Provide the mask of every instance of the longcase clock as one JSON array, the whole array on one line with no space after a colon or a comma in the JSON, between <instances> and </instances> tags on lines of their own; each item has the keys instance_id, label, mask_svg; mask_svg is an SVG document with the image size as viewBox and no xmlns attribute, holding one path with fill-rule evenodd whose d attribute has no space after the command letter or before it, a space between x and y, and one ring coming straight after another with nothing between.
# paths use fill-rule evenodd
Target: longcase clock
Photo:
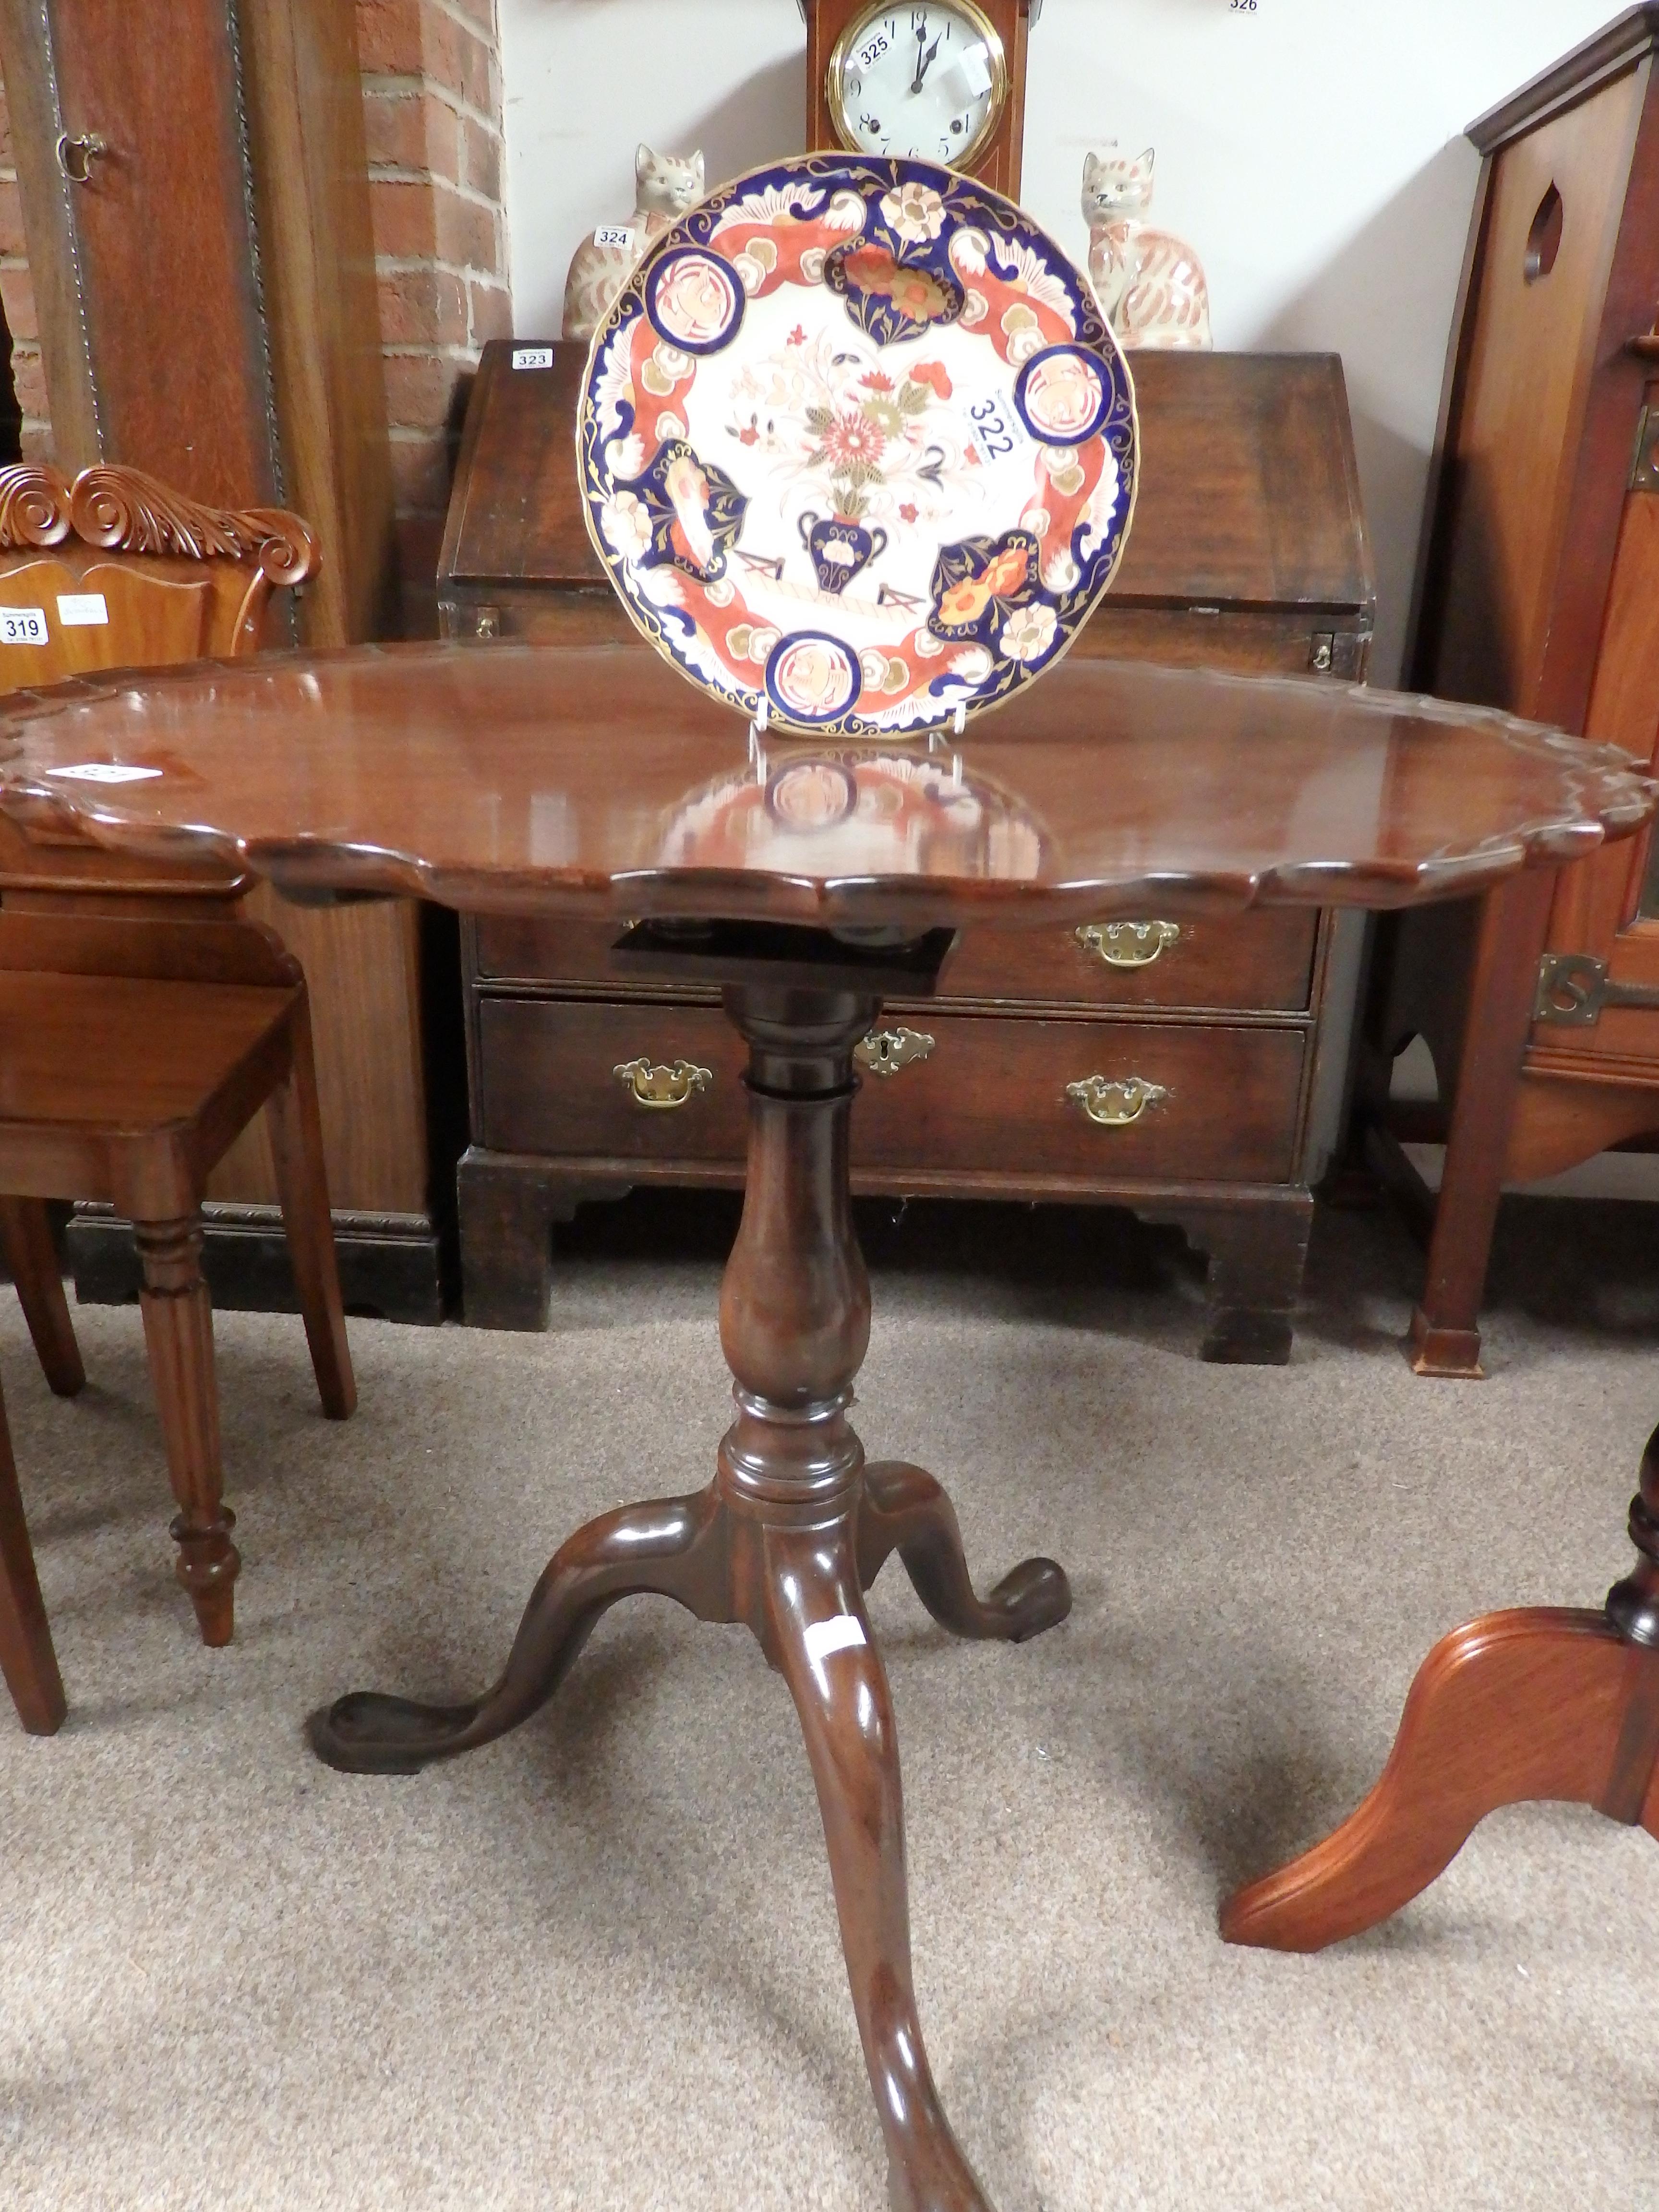
<instances>
[{"instance_id":1,"label":"longcase clock","mask_svg":"<svg viewBox=\"0 0 1659 2212\"><path fill-rule=\"evenodd\" d=\"M808 133L812 146L921 157L968 172L1013 198L1020 191L1028 32L1042 0L917 0L902 6L888 0L800 0L807 27Z\"/></svg>"}]
</instances>

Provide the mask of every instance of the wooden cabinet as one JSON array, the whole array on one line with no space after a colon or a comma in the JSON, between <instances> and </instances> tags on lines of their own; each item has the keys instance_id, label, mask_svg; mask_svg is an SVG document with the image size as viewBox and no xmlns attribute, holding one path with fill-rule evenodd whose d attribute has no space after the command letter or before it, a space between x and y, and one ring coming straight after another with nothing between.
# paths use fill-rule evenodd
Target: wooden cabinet
<instances>
[{"instance_id":1,"label":"wooden cabinet","mask_svg":"<svg viewBox=\"0 0 1659 2212\"><path fill-rule=\"evenodd\" d=\"M50 393L56 460L69 471L102 461L140 468L212 506L289 506L305 515L321 544L321 569L271 642L331 645L382 635L391 611L392 502L361 89L353 10L331 0L176 0L162 27L121 0L0 0L0 47ZM411 902L306 913L258 890L249 903L304 963L311 991L331 1200L348 1302L398 1317L437 1320L441 1310L423 1080L420 912ZM215 1174L207 1220L210 1278L220 1303L260 1305L292 1299L274 1180L265 1150L252 1132ZM70 1230L70 1253L82 1298L131 1297L138 1281L130 1231L104 1216L82 1214Z\"/></svg>"},{"instance_id":2,"label":"wooden cabinet","mask_svg":"<svg viewBox=\"0 0 1659 2212\"><path fill-rule=\"evenodd\" d=\"M885 1008L883 1030L909 1033L893 1067L874 1053L854 1124L853 1180L861 1191L1102 1201L1182 1224L1211 1261L1210 1357L1277 1360L1287 1357L1310 1213L1309 1187L1347 1042L1337 930L1330 917L1286 910L1173 923L1157 915L1051 933L964 930L928 1003ZM550 1220L636 1182L739 1182L743 1156L738 1063L713 994L618 981L605 961L611 933L592 927L476 917L464 927L472 1143L459 1173L466 1317L486 1326L540 1328L545 1320ZM1374 596L1340 363L1328 357L1191 354L1136 356L1144 471L1134 529L1120 579L1073 650L1242 670L1364 677ZM636 638L587 544L572 461L580 352L501 342L487 348L472 395L440 568L440 612L447 635L466 639ZM642 1103L626 1069L684 1065L683 1104Z\"/></svg>"},{"instance_id":3,"label":"wooden cabinet","mask_svg":"<svg viewBox=\"0 0 1659 2212\"><path fill-rule=\"evenodd\" d=\"M1422 690L1498 707L1622 746L1644 763L1655 759L1659 706L1659 7L1636 9L1470 129L1484 157L1431 487L1410 678ZM1375 1162L1425 1205L1397 1147L1399 1136L1446 1134L1445 1121L1389 1109L1387 1076L1395 1052L1415 1033L1426 1038L1454 1120L1427 1288L1414 1330L1417 1364L1429 1373L1478 1374L1478 1313L1498 1183L1552 1174L1659 1126L1659 898L1650 832L1565 872L1553 897L1512 894L1484 923L1475 906L1382 924L1359 1087ZM1474 1050L1478 1022L1498 1023L1491 994L1506 991L1516 1008L1493 1050Z\"/></svg>"}]
</instances>

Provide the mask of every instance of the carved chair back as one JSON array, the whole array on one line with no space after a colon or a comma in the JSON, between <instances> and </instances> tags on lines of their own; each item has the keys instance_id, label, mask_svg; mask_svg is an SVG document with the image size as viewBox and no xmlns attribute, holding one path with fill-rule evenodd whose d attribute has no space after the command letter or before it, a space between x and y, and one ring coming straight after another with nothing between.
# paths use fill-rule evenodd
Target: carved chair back
<instances>
[{"instance_id":1,"label":"carved chair back","mask_svg":"<svg viewBox=\"0 0 1659 2212\"><path fill-rule=\"evenodd\" d=\"M49 465L23 464L0 469L0 717L5 693L128 667L153 667L209 657L240 657L259 649L272 589L301 585L317 572L317 543L303 520L283 509L220 510L205 506L132 469L100 466L83 471L72 483ZM218 904L247 889L246 879L170 861L165 868L106 854L88 842L66 838L36 843L0 822L0 896L8 906L50 902L53 894L207 896Z\"/></svg>"}]
</instances>

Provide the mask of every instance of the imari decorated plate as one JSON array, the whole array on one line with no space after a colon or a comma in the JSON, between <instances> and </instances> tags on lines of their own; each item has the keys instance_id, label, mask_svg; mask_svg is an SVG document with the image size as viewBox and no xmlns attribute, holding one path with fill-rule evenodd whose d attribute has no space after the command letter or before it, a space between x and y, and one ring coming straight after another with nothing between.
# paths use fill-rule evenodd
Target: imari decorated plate
<instances>
[{"instance_id":1,"label":"imari decorated plate","mask_svg":"<svg viewBox=\"0 0 1659 2212\"><path fill-rule=\"evenodd\" d=\"M805 732L872 736L932 728L1002 702L1060 657L1109 583L1127 539L1138 472L1132 380L1084 276L1018 206L970 179L921 161L817 154L777 164L720 188L664 235L635 272L593 339L577 435L589 532L635 623L687 676L759 720Z\"/></svg>"}]
</instances>

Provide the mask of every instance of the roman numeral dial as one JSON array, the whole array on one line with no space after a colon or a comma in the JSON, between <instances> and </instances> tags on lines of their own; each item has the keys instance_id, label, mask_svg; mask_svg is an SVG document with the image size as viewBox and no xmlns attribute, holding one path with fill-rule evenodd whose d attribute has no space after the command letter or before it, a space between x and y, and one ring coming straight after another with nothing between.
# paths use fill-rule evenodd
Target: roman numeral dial
<instances>
[{"instance_id":1,"label":"roman numeral dial","mask_svg":"<svg viewBox=\"0 0 1659 2212\"><path fill-rule=\"evenodd\" d=\"M974 0L926 0L926 4L896 6L878 0L848 21L830 58L825 88L829 112L838 139L850 149L879 155L928 159L965 170L982 151L1001 121L1010 94L1010 70L1004 40L990 17Z\"/></svg>"}]
</instances>

